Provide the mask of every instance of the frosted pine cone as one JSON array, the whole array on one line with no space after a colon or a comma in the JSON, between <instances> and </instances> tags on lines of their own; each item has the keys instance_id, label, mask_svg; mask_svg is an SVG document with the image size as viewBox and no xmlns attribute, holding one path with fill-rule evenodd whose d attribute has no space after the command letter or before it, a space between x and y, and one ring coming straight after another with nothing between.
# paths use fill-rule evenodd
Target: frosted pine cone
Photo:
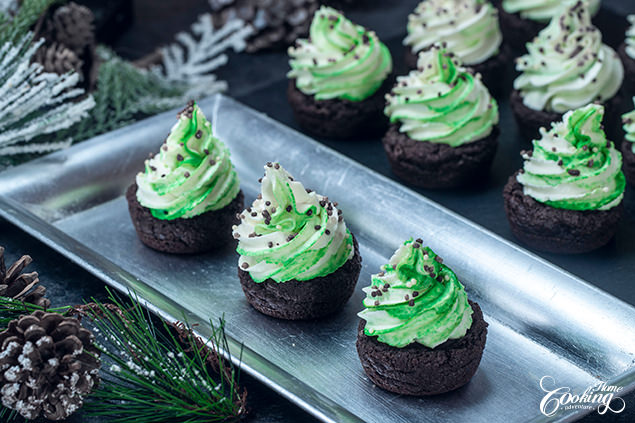
<instances>
[{"instance_id":1,"label":"frosted pine cone","mask_svg":"<svg viewBox=\"0 0 635 423\"><path fill-rule=\"evenodd\" d=\"M7 269L4 260L4 248L0 246L0 296L7 297L39 306L45 309L50 306L50 300L44 297L46 289L43 285L39 284L38 272L23 273L23 270L32 262L32 258L27 255L23 256Z\"/></svg>"},{"instance_id":2,"label":"frosted pine cone","mask_svg":"<svg viewBox=\"0 0 635 423\"><path fill-rule=\"evenodd\" d=\"M7 329L0 334L0 397L5 407L15 410L26 419L34 419L41 416L51 420L61 420L66 418L82 406L84 397L89 394L98 383L100 362L92 333L81 326L78 320L72 317L64 317L60 314L37 311L30 315L24 316L10 322Z\"/></svg>"},{"instance_id":3,"label":"frosted pine cone","mask_svg":"<svg viewBox=\"0 0 635 423\"><path fill-rule=\"evenodd\" d=\"M314 13L318 6L318 0L209 0L212 8L214 25L219 27L232 18L238 18L251 24L256 32L248 39L247 48L248 53L265 49L285 47L291 44L298 38L306 35Z\"/></svg>"},{"instance_id":4,"label":"frosted pine cone","mask_svg":"<svg viewBox=\"0 0 635 423\"><path fill-rule=\"evenodd\" d=\"M82 71L83 61L71 50L60 44L55 43L49 46L44 45L40 47L34 56L34 60L42 65L45 71L50 73L63 74L73 70L82 76Z\"/></svg>"}]
</instances>

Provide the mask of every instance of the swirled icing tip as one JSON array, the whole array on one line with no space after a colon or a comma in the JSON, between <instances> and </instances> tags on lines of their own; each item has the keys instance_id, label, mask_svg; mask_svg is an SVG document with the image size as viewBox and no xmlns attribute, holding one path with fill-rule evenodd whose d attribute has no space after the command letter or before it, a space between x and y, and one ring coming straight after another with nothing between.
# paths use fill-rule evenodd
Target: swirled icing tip
<instances>
[{"instance_id":1,"label":"swirled icing tip","mask_svg":"<svg viewBox=\"0 0 635 423\"><path fill-rule=\"evenodd\" d=\"M178 113L176 122L158 153L145 161L145 171L138 174L136 179L138 187L137 196L139 203L150 210L155 218L166 220L181 218L190 218L212 210L217 210L224 207L234 199L240 190L238 178L231 162L229 149L219 140L213 136L211 125L195 101L190 101L184 109Z\"/></svg>"},{"instance_id":2,"label":"swirled icing tip","mask_svg":"<svg viewBox=\"0 0 635 423\"><path fill-rule=\"evenodd\" d=\"M249 272L255 282L260 283L270 278L277 282L285 282L291 280L307 280L330 274L337 269L354 255L352 236L347 228L337 202L332 202L326 197L304 187L302 183L296 180L277 162L268 162L265 166L265 174L261 181L261 193L249 208L239 214L240 224L233 227L234 238L238 239L239 268Z\"/></svg>"},{"instance_id":3,"label":"swirled icing tip","mask_svg":"<svg viewBox=\"0 0 635 423\"><path fill-rule=\"evenodd\" d=\"M413 342L417 342L432 348L448 340L463 337L470 326L472 310L469 304L463 287L451 270L443 264L443 260L428 247L423 246L423 239L411 239L400 246L380 272L371 276L371 285L363 289L367 296L363 301L365 309L357 315L366 321L365 332L368 336L378 336L379 341L397 347L403 347Z\"/></svg>"},{"instance_id":4,"label":"swirled icing tip","mask_svg":"<svg viewBox=\"0 0 635 423\"><path fill-rule=\"evenodd\" d=\"M622 83L624 72L622 64L614 50L602 43L602 33L592 24L590 14L586 3L579 0L566 2L561 10L538 35L534 40L527 44L527 54L516 59L516 69L522 73L514 81L514 89L519 91L525 105L532 109L563 113L595 101L604 101L613 97L618 91Z\"/></svg>"},{"instance_id":5,"label":"swirled icing tip","mask_svg":"<svg viewBox=\"0 0 635 423\"><path fill-rule=\"evenodd\" d=\"M398 77L396 84L385 98L387 102L383 112L389 117L391 123L400 122L399 130L407 134L413 140L447 144L454 147L481 139L491 134L499 118L497 102L492 98L487 88L480 79L480 74L475 75L465 68L455 63L460 61L450 52L444 49L442 45L436 45L419 53L418 68L407 75Z\"/></svg>"},{"instance_id":6,"label":"swirled icing tip","mask_svg":"<svg viewBox=\"0 0 635 423\"><path fill-rule=\"evenodd\" d=\"M314 95L317 100L324 100L337 98L353 101L362 101L375 93L392 70L392 60L389 50L378 38L376 33L350 21L340 12L330 7L323 6L315 12L310 28L309 39L297 39L295 44L288 48L290 70L286 77L295 80L296 87L305 94Z\"/></svg>"},{"instance_id":7,"label":"swirled icing tip","mask_svg":"<svg viewBox=\"0 0 635 423\"><path fill-rule=\"evenodd\" d=\"M541 128L541 137L533 141L534 150L521 152L524 162L523 168L517 176L518 182L522 184L524 193L538 201L556 208L576 210L607 210L619 204L623 198L625 185L624 175L621 170L622 158L620 152L616 150L614 144L606 138L602 123L604 106L596 104L590 104L581 108L567 112L561 122L554 123L549 131Z\"/></svg>"},{"instance_id":8,"label":"swirled icing tip","mask_svg":"<svg viewBox=\"0 0 635 423\"><path fill-rule=\"evenodd\" d=\"M446 43L448 49L458 55L465 64L472 65L484 62L498 53L502 40L502 36L498 20L498 10L487 0L427 0L419 3L414 12L409 15L407 28L408 34L402 43L410 47L412 52L418 52L427 49L432 45L442 41Z\"/></svg>"},{"instance_id":9,"label":"swirled icing tip","mask_svg":"<svg viewBox=\"0 0 635 423\"><path fill-rule=\"evenodd\" d=\"M632 150L635 155L635 110L631 110L630 112L625 113L622 117L623 128L625 133L625 140L632 143ZM632 98L634 105L635 103L635 97Z\"/></svg>"}]
</instances>

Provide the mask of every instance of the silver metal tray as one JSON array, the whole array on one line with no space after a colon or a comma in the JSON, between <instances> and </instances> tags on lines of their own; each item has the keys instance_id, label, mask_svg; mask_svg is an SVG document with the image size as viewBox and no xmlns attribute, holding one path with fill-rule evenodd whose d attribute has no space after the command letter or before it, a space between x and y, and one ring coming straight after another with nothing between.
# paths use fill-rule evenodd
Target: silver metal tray
<instances>
[{"instance_id":1,"label":"silver metal tray","mask_svg":"<svg viewBox=\"0 0 635 423\"><path fill-rule=\"evenodd\" d=\"M244 342L243 369L323 421L413 422L468 421L474 422L547 421L538 409L543 393L538 380L549 374L559 386L568 386L576 393L602 380L625 387L623 393L635 387L635 309L615 298L434 203L315 142L226 97L220 95L199 103L215 125L215 132L230 148L248 203L257 196L264 162L277 160L306 185L339 202L347 222L359 241L364 263L357 290L343 311L330 319L314 322L287 322L268 318L251 309L244 298L236 275L237 254L231 249L204 255L183 257L161 254L144 247L136 238L122 193L132 181L148 153L157 150L176 118L171 111L9 170L0 174L0 214L121 291L134 288L159 315L201 323L201 335L208 336L204 322L225 315L231 350L236 355ZM479 302L490 325L488 339L482 362L471 383L454 393L422 399L393 395L373 386L362 371L355 349L356 328L363 295L361 289L404 239L419 236L445 259L465 285L471 298ZM564 422L575 419L589 410L565 410L556 417Z\"/></svg>"}]
</instances>

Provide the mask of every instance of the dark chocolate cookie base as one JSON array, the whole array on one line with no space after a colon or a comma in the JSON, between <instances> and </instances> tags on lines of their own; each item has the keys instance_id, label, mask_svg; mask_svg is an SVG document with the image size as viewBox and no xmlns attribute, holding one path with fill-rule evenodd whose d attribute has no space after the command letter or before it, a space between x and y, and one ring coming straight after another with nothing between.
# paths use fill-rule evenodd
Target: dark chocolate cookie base
<instances>
[{"instance_id":1,"label":"dark chocolate cookie base","mask_svg":"<svg viewBox=\"0 0 635 423\"><path fill-rule=\"evenodd\" d=\"M606 211L584 211L561 209L552 207L539 202L524 194L522 185L516 180L517 173L510 177L503 191L505 211L510 224L512 232L517 238L530 247L546 252L575 254L588 252L604 246L612 239L616 232L618 224L623 212L623 204Z\"/></svg>"},{"instance_id":2,"label":"dark chocolate cookie base","mask_svg":"<svg viewBox=\"0 0 635 423\"><path fill-rule=\"evenodd\" d=\"M501 96L505 91L506 78L511 61L511 50L504 42L501 46L498 54L479 64L468 66L476 73L480 73L484 84L492 95L497 98ZM418 55L413 52L411 48L408 47L405 49L404 60L408 68L412 70L417 68Z\"/></svg>"},{"instance_id":3,"label":"dark chocolate cookie base","mask_svg":"<svg viewBox=\"0 0 635 423\"><path fill-rule=\"evenodd\" d=\"M497 149L498 126L494 128L491 134L482 139L456 147L451 147L446 144L412 140L407 134L399 132L399 124L391 124L388 131L382 140L389 162L395 175L409 184L420 187L431 189L445 189L473 185L481 183L486 179Z\"/></svg>"},{"instance_id":4,"label":"dark chocolate cookie base","mask_svg":"<svg viewBox=\"0 0 635 423\"><path fill-rule=\"evenodd\" d=\"M358 328L357 349L364 371L375 385L388 391L406 395L421 396L436 395L457 389L469 382L478 368L486 342L487 326L478 303L469 301L473 311L473 323L464 337L456 340L449 340L433 349L414 343L402 348L396 348L378 341L376 336L371 337L364 334L365 321L361 320Z\"/></svg>"},{"instance_id":5,"label":"dark chocolate cookie base","mask_svg":"<svg viewBox=\"0 0 635 423\"><path fill-rule=\"evenodd\" d=\"M635 154L632 150L632 143L628 141L623 141L622 143L621 150L623 158L623 170L626 178L629 184L635 187Z\"/></svg>"},{"instance_id":6,"label":"dark chocolate cookie base","mask_svg":"<svg viewBox=\"0 0 635 423\"><path fill-rule=\"evenodd\" d=\"M563 119L563 114L532 109L526 106L518 90L513 90L510 97L510 105L522 138L528 142L539 138L539 128L544 127L549 131L552 122L559 122ZM622 95L618 92L614 97L603 103L605 107L604 120L605 133L610 140L620 140L619 132L621 127L620 118L620 111L622 100Z\"/></svg>"},{"instance_id":7,"label":"dark chocolate cookie base","mask_svg":"<svg viewBox=\"0 0 635 423\"><path fill-rule=\"evenodd\" d=\"M506 12L503 8L500 0L495 0L494 3L499 12L499 21L504 40L516 51L525 53L526 49L526 43L530 41L537 36L540 31L545 28L547 24L521 18L519 14L511 14Z\"/></svg>"},{"instance_id":8,"label":"dark chocolate cookie base","mask_svg":"<svg viewBox=\"0 0 635 423\"><path fill-rule=\"evenodd\" d=\"M259 312L276 318L290 320L304 320L321 318L333 314L341 309L353 293L361 270L361 258L357 241L353 235L355 252L353 257L331 274L306 281L291 280L281 283L269 279L257 284L245 270L238 268L238 274L242 288L248 302Z\"/></svg>"},{"instance_id":9,"label":"dark chocolate cookie base","mask_svg":"<svg viewBox=\"0 0 635 423\"><path fill-rule=\"evenodd\" d=\"M232 225L237 223L236 214L242 212L244 205L244 195L241 190L234 200L222 209L207 212L189 219L179 218L172 220L161 220L154 217L149 209L142 206L137 199L137 183L129 187L126 193L130 215L138 236L141 241L149 247L162 252L177 254L190 254L208 251L219 248L232 241Z\"/></svg>"},{"instance_id":10,"label":"dark chocolate cookie base","mask_svg":"<svg viewBox=\"0 0 635 423\"><path fill-rule=\"evenodd\" d=\"M624 66L624 84L623 88L629 96L635 94L635 60L626 54L626 44L623 42L618 51L619 56Z\"/></svg>"},{"instance_id":11,"label":"dark chocolate cookie base","mask_svg":"<svg viewBox=\"0 0 635 423\"><path fill-rule=\"evenodd\" d=\"M388 121L383 112L385 101L384 96L392 86L394 78L389 76L375 93L367 99L357 102L339 99L325 100L316 100L314 96L307 95L298 90L294 78L289 81L287 92L287 96L296 120L305 131L315 136L336 139L357 139L367 137L379 136L387 127Z\"/></svg>"}]
</instances>

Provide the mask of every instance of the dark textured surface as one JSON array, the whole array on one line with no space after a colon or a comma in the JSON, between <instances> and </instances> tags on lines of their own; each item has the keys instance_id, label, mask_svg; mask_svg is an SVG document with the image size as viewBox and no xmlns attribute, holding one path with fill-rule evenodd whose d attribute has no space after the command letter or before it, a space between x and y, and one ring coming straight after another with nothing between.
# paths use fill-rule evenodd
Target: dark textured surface
<instances>
[{"instance_id":1,"label":"dark textured surface","mask_svg":"<svg viewBox=\"0 0 635 423\"><path fill-rule=\"evenodd\" d=\"M456 147L452 147L447 144L413 140L405 133L399 131L399 124L392 124L382 140L393 173L408 184L431 189L446 189L483 183L486 178L497 149L499 131L498 127L494 127L490 135L482 139Z\"/></svg>"},{"instance_id":2,"label":"dark textured surface","mask_svg":"<svg viewBox=\"0 0 635 423\"><path fill-rule=\"evenodd\" d=\"M289 80L287 91L287 96L296 120L306 132L317 136L341 139L353 139L366 136L378 136L386 130L387 120L383 113L384 103L384 96L392 85L392 78L388 77L377 91L371 96L363 101L355 102L343 99L317 100L312 96L307 95L298 90L294 80Z\"/></svg>"},{"instance_id":3,"label":"dark textured surface","mask_svg":"<svg viewBox=\"0 0 635 423\"><path fill-rule=\"evenodd\" d=\"M627 141L623 141L622 144L621 149L623 157L623 170L625 174L627 181L633 186L635 186L635 155L632 149L633 143Z\"/></svg>"},{"instance_id":4,"label":"dark textured surface","mask_svg":"<svg viewBox=\"0 0 635 423\"><path fill-rule=\"evenodd\" d=\"M513 90L510 97L510 105L522 136L527 142L539 138L539 128L543 127L550 130L552 122L558 122L562 120L563 114L533 109L526 106L523 102L520 92L517 90ZM605 107L605 113L603 122L607 136L612 140L617 140L621 139L621 122L620 113L622 109L623 92L618 92L615 96L603 103Z\"/></svg>"},{"instance_id":5,"label":"dark textured surface","mask_svg":"<svg viewBox=\"0 0 635 423\"><path fill-rule=\"evenodd\" d=\"M498 98L505 90L505 78L501 78L501 75L505 75L509 69L511 69L512 52L509 46L505 43L503 43L498 54L481 63L469 66L476 73L480 73L482 77L483 82L493 96ZM404 59L406 65L408 69L417 69L418 54L414 53L411 48L405 48Z\"/></svg>"},{"instance_id":6,"label":"dark textured surface","mask_svg":"<svg viewBox=\"0 0 635 423\"><path fill-rule=\"evenodd\" d=\"M501 0L494 0L494 2L499 11L499 18L501 30L506 41L510 44L512 48L518 51L523 51L525 48L525 44L534 38L546 25L535 21L523 19L517 14L512 14L505 12L501 5Z\"/></svg>"},{"instance_id":7,"label":"dark textured surface","mask_svg":"<svg viewBox=\"0 0 635 423\"><path fill-rule=\"evenodd\" d=\"M466 189L445 191L417 190L421 194L468 218L508 240L515 241L504 212L502 194L503 187L507 180L521 165L520 150L526 147L519 135L507 99L500 100L501 116L499 150L495 158L491 174L485 185L476 189ZM538 254L557 265L635 306L635 290L633 283L635 268L635 196L628 187L625 202L625 215L620 224L617 237L606 246L591 253L580 255ZM282 52L252 55L230 54L229 65L218 70L219 77L229 82L229 95L287 125L299 130L286 97L287 82L284 75L288 68L286 54ZM105 299L104 283L40 242L27 235L6 221L0 219L0 245L7 247L7 260L17 260L21 254L30 254L34 257L33 270L38 270L54 306L79 303L92 296ZM142 25L136 24L125 33L118 34L118 29L110 31L121 36L115 49L130 58L137 58L154 50L157 44L169 42L176 31L186 29L199 13L196 9L179 7L186 3L169 1L173 6L165 17L152 16L151 22ZM382 2L374 0L371 6L357 9L349 14L352 19L376 31L381 36L396 25L402 25L404 31L396 37L381 38L392 51L397 75L405 73L401 58L404 53L401 42L405 33L406 16L417 4L419 0L401 0L397 2ZM314 422L319 421L243 373L243 381L249 392L249 405L252 421L261 423ZM320 141L388 177L394 179L378 136L363 142L347 143L325 139ZM609 22L623 41L627 13L635 13L635 2L619 0L604 0ZM601 416L594 412L581 420L585 423L595 422L606 423L635 421L635 394L624 395L626 410L619 415L608 414ZM138 10L150 14L154 13L156 2L136 0L135 5ZM402 19L398 21L384 20L385 9L399 7ZM66 422L102 423L103 419L86 417L79 413ZM201 10L207 11L207 0L198 0ZM504 77L508 88L511 84L511 72Z\"/></svg>"},{"instance_id":8,"label":"dark textured surface","mask_svg":"<svg viewBox=\"0 0 635 423\"><path fill-rule=\"evenodd\" d=\"M503 191L506 212L513 234L525 244L533 248L543 251L557 253L583 253L592 251L607 244L614 236L623 213L623 203L606 211L583 211L560 209L543 204L524 194L522 185L518 182L514 173L509 179Z\"/></svg>"},{"instance_id":9,"label":"dark textured surface","mask_svg":"<svg viewBox=\"0 0 635 423\"><path fill-rule=\"evenodd\" d=\"M635 92L635 60L629 56L627 54L625 50L627 45L623 42L618 51L621 60L624 66L625 75L625 79L624 84L626 91L631 93ZM632 107L632 103L629 98L628 107Z\"/></svg>"},{"instance_id":10,"label":"dark textured surface","mask_svg":"<svg viewBox=\"0 0 635 423\"><path fill-rule=\"evenodd\" d=\"M485 346L488 326L483 317L482 311L477 303L469 301L473 311L473 323L463 338L450 340L432 349L417 343L413 343L403 348L396 348L378 341L376 336L368 336L364 333L365 321L361 320L358 328L357 349L364 370L373 383L382 388L395 393L418 396L441 394L459 388L468 383L478 368Z\"/></svg>"},{"instance_id":11,"label":"dark textured surface","mask_svg":"<svg viewBox=\"0 0 635 423\"><path fill-rule=\"evenodd\" d=\"M233 240L231 228L233 224L238 223L236 215L244 209L244 193L240 191L234 200L222 209L207 212L189 219L180 218L172 220L161 220L154 217L149 209L142 206L136 198L137 184L133 183L126 191L126 197L132 222L139 238L145 245L162 252L177 254L190 254L203 252L222 247Z\"/></svg>"},{"instance_id":12,"label":"dark textured surface","mask_svg":"<svg viewBox=\"0 0 635 423\"><path fill-rule=\"evenodd\" d=\"M260 283L254 282L249 273L239 268L238 273L242 289L248 301L255 309L264 314L281 319L290 320L307 320L325 317L339 311L353 294L361 269L362 260L357 241L353 236L355 255L333 273L306 281L291 280L283 283L279 283L270 278Z\"/></svg>"}]
</instances>

